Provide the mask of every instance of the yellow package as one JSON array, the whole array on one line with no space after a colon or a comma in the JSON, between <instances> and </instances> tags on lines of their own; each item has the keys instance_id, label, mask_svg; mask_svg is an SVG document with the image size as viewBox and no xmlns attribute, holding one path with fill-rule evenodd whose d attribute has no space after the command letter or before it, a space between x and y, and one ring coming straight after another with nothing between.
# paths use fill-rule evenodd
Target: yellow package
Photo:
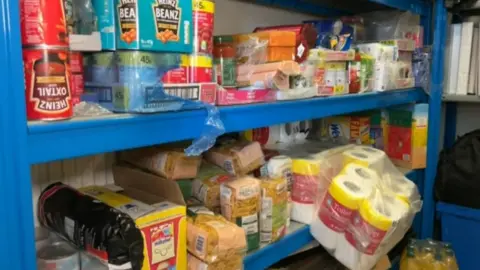
<instances>
[{"instance_id":1,"label":"yellow package","mask_svg":"<svg viewBox=\"0 0 480 270\"><path fill-rule=\"evenodd\" d=\"M260 196L260 181L255 178L246 176L222 184L220 189L222 214L228 220L236 224L244 229L246 234L248 252L258 248L260 243L259 234L259 228L258 217L261 205Z\"/></svg>"},{"instance_id":2,"label":"yellow package","mask_svg":"<svg viewBox=\"0 0 480 270\"><path fill-rule=\"evenodd\" d=\"M144 245L144 258L141 270L150 270L176 268L177 269L186 269L187 265L186 250L186 207L166 201L152 205L149 205L132 199L126 196L116 193L109 189L97 186L90 186L79 189L79 191L92 197L128 215L134 220L137 227L142 233Z\"/></svg>"},{"instance_id":3,"label":"yellow package","mask_svg":"<svg viewBox=\"0 0 480 270\"><path fill-rule=\"evenodd\" d=\"M265 163L263 152L259 143L257 142L245 142L236 142L214 147L205 153L205 159L213 164L221 167L232 175L244 175L249 173L258 168Z\"/></svg>"},{"instance_id":4,"label":"yellow package","mask_svg":"<svg viewBox=\"0 0 480 270\"><path fill-rule=\"evenodd\" d=\"M262 179L261 184L262 195L261 199L262 206L260 214L260 239L261 243L269 243L274 242L282 238L286 233L287 228L286 224L287 218L287 204L288 198L286 178L281 177L276 179Z\"/></svg>"},{"instance_id":5,"label":"yellow package","mask_svg":"<svg viewBox=\"0 0 480 270\"><path fill-rule=\"evenodd\" d=\"M219 167L208 163L204 163L201 167L198 174L196 179L192 182L192 195L201 202L209 209L215 212L219 212L220 206L220 185L231 177L227 172L223 170Z\"/></svg>"},{"instance_id":6,"label":"yellow package","mask_svg":"<svg viewBox=\"0 0 480 270\"><path fill-rule=\"evenodd\" d=\"M188 212L189 216L187 219L187 248L189 252L199 259L209 264L215 263L220 264L223 260L224 269L234 269L229 267L230 260L238 259L242 260L246 251L246 244L245 231L241 228L230 222L220 215L216 215L204 207L191 207Z\"/></svg>"}]
</instances>

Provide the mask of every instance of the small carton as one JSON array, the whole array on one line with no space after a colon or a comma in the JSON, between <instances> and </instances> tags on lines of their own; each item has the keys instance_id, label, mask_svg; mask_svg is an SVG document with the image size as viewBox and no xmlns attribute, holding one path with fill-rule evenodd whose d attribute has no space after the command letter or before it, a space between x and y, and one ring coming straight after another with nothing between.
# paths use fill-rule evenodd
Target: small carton
<instances>
[{"instance_id":1,"label":"small carton","mask_svg":"<svg viewBox=\"0 0 480 270\"><path fill-rule=\"evenodd\" d=\"M413 169L420 169L426 167L427 139L428 125L428 104L413 104L404 106L392 108L388 110L387 131L385 151L395 165L406 168Z\"/></svg>"},{"instance_id":2,"label":"small carton","mask_svg":"<svg viewBox=\"0 0 480 270\"><path fill-rule=\"evenodd\" d=\"M119 194L105 187L92 186L81 188L80 191L120 211L129 215L135 222L136 226L142 233L144 245L144 257L141 270L168 269L186 269L186 210L185 206L176 204L167 200L159 201L157 204L151 205L132 199L131 197ZM120 177L130 178L134 180L139 179L137 175L131 173L127 170L117 171L113 173L115 178Z\"/></svg>"},{"instance_id":3,"label":"small carton","mask_svg":"<svg viewBox=\"0 0 480 270\"><path fill-rule=\"evenodd\" d=\"M321 128L321 137L329 139L336 142L346 143L350 143L367 144L370 142L370 118L366 116L338 116L334 117L323 119L323 124Z\"/></svg>"},{"instance_id":4,"label":"small carton","mask_svg":"<svg viewBox=\"0 0 480 270\"><path fill-rule=\"evenodd\" d=\"M192 11L193 5L191 0L115 0L117 23L116 39L118 49L159 51L166 52L176 52L191 53L193 48Z\"/></svg>"}]
</instances>

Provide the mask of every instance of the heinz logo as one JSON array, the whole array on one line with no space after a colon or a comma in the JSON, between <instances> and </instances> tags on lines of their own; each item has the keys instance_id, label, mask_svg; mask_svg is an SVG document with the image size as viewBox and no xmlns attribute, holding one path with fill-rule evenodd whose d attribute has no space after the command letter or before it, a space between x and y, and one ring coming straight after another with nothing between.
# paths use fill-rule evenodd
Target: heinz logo
<instances>
[{"instance_id":1,"label":"heinz logo","mask_svg":"<svg viewBox=\"0 0 480 270\"><path fill-rule=\"evenodd\" d=\"M136 0L121 0L121 4L123 5L128 4L136 4Z\"/></svg>"},{"instance_id":2,"label":"heinz logo","mask_svg":"<svg viewBox=\"0 0 480 270\"><path fill-rule=\"evenodd\" d=\"M177 5L177 0L157 0L158 4L161 5L168 5L174 7L178 6Z\"/></svg>"}]
</instances>

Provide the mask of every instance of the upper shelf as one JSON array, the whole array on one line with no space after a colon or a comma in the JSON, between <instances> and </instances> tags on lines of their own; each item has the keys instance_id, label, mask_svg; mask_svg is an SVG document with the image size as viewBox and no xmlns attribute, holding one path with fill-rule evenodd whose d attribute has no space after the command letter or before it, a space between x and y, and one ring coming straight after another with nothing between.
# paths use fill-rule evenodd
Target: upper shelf
<instances>
[{"instance_id":1,"label":"upper shelf","mask_svg":"<svg viewBox=\"0 0 480 270\"><path fill-rule=\"evenodd\" d=\"M140 115L119 114L98 118L76 118L68 121L56 122L28 122L28 152L29 160L32 164L102 153L195 138L199 136L203 128L206 115L206 111L202 110L187 111ZM220 113L227 132L232 132L290 122L326 117L336 115L397 105L426 100L426 96L422 89L415 88L403 90L332 97L239 106L220 107Z\"/></svg>"},{"instance_id":2,"label":"upper shelf","mask_svg":"<svg viewBox=\"0 0 480 270\"><path fill-rule=\"evenodd\" d=\"M451 102L470 103L480 103L480 96L474 95L444 95L443 94L442 99L444 102Z\"/></svg>"},{"instance_id":3,"label":"upper shelf","mask_svg":"<svg viewBox=\"0 0 480 270\"><path fill-rule=\"evenodd\" d=\"M385 7L407 11L421 15L428 15L430 8L428 2L421 0L340 0L342 1L334 0L244 0L246 1L266 5L271 5L306 13L309 13L321 16L339 16L343 15L363 13L378 10L385 9Z\"/></svg>"}]
</instances>

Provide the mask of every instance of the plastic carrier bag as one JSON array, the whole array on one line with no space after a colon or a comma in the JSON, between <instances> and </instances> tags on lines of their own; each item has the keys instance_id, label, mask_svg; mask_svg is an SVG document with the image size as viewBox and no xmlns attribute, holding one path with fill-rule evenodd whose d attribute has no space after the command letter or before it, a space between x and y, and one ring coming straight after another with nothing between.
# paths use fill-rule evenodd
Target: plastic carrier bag
<instances>
[{"instance_id":1,"label":"plastic carrier bag","mask_svg":"<svg viewBox=\"0 0 480 270\"><path fill-rule=\"evenodd\" d=\"M422 203L416 185L404 176L389 160L384 152L367 146L347 145L322 152L314 156L317 160L320 174L318 185L314 215L310 227L312 235L341 263L352 270L367 270L372 268L382 256L388 253L403 237L412 224L415 214L421 209Z\"/></svg>"},{"instance_id":2,"label":"plastic carrier bag","mask_svg":"<svg viewBox=\"0 0 480 270\"><path fill-rule=\"evenodd\" d=\"M480 130L475 130L459 138L451 148L445 149L440 154L435 183L435 194L437 200L452 204L478 209L480 209L480 198L478 195L480 191L480 183L477 178L480 174Z\"/></svg>"},{"instance_id":3,"label":"plastic carrier bag","mask_svg":"<svg viewBox=\"0 0 480 270\"><path fill-rule=\"evenodd\" d=\"M208 112L204 128L200 136L185 151L187 155L198 155L213 146L217 137L226 132L216 107L197 100L191 100L168 94L165 90L161 81L166 72L179 67L181 59L181 54L134 51L118 51L116 52L104 52L92 53L90 65L86 67L87 72L91 73L91 82L85 82L85 94L81 97L85 101L94 102L113 112L128 113L152 113L172 111L204 109Z\"/></svg>"}]
</instances>

